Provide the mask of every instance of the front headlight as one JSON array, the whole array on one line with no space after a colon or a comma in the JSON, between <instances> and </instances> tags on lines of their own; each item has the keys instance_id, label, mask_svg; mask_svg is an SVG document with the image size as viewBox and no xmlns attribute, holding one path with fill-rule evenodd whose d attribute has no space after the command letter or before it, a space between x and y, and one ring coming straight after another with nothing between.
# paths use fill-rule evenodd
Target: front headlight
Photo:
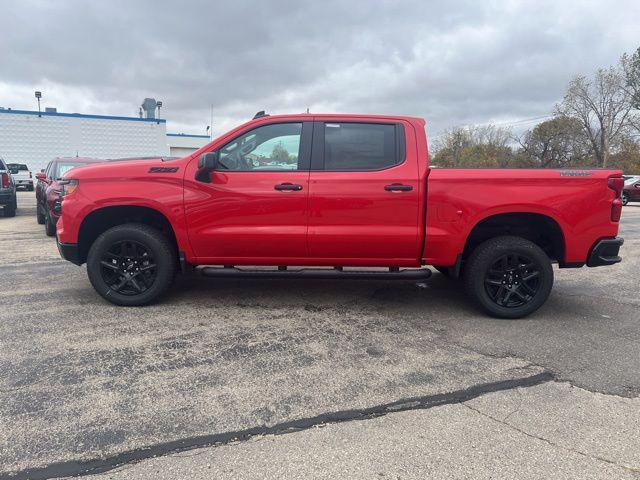
<instances>
[{"instance_id":1,"label":"front headlight","mask_svg":"<svg viewBox=\"0 0 640 480\"><path fill-rule=\"evenodd\" d=\"M61 186L60 196L64 197L65 196L72 194L77 188L79 183L79 181L75 179L70 179L66 180L63 180L59 182Z\"/></svg>"}]
</instances>

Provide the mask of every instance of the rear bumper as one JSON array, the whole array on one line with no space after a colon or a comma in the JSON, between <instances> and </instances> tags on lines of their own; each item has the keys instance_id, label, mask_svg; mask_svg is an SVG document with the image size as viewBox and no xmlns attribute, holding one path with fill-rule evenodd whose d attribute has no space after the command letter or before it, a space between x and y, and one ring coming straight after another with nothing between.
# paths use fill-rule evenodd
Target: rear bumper
<instances>
[{"instance_id":1,"label":"rear bumper","mask_svg":"<svg viewBox=\"0 0 640 480\"><path fill-rule=\"evenodd\" d=\"M588 257L587 266L592 267L610 265L621 262L622 258L618 255L620 247L623 245L624 241L620 236L615 238L603 239L596 243Z\"/></svg>"},{"instance_id":2,"label":"rear bumper","mask_svg":"<svg viewBox=\"0 0 640 480\"><path fill-rule=\"evenodd\" d=\"M81 265L79 257L78 244L60 243L56 238L57 247L62 258L76 265Z\"/></svg>"}]
</instances>

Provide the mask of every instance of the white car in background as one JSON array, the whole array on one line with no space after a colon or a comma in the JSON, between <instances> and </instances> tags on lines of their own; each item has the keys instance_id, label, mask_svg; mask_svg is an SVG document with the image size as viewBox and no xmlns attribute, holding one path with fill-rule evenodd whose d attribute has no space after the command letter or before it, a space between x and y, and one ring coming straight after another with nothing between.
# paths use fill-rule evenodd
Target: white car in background
<instances>
[{"instance_id":1,"label":"white car in background","mask_svg":"<svg viewBox=\"0 0 640 480\"><path fill-rule=\"evenodd\" d=\"M26 164L8 163L7 166L13 178L16 187L25 187L29 191L34 191L34 185L32 172L29 170Z\"/></svg>"}]
</instances>

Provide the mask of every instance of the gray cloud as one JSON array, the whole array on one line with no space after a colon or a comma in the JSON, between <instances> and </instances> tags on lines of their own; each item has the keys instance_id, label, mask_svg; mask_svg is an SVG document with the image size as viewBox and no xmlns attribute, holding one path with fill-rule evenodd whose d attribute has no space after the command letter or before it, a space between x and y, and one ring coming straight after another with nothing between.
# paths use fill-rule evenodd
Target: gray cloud
<instances>
[{"instance_id":1,"label":"gray cloud","mask_svg":"<svg viewBox=\"0 0 640 480\"><path fill-rule=\"evenodd\" d=\"M0 0L3 22L0 38L0 106L33 109L33 89L43 89L46 105L56 105L60 110L132 116L145 95L164 100L163 114L171 131L202 131L209 122L210 104L214 111L214 132L220 133L262 109L277 113L304 111L305 107L317 112L405 113L427 117L430 134L454 125L493 122L506 122L548 114L561 96L570 77L615 63L621 54L639 47L640 4L636 0L603 3L580 0L559 2L475 1L446 2L365 0L216 2L204 1L125 1L89 2L77 0L61 2Z\"/></svg>"}]
</instances>

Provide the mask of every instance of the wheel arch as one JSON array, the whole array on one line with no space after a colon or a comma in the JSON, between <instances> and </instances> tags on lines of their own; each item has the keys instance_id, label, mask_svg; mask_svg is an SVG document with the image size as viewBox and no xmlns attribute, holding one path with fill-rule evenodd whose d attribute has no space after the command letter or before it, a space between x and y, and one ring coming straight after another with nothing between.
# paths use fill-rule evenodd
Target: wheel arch
<instances>
[{"instance_id":1,"label":"wheel arch","mask_svg":"<svg viewBox=\"0 0 640 480\"><path fill-rule=\"evenodd\" d=\"M176 258L178 258L178 241L173 226L165 214L159 210L148 206L132 205L117 205L101 207L92 211L84 217L78 232L78 252L80 264L86 261L89 250L96 239L104 232L110 228L128 223L139 223L151 226L166 235L175 249Z\"/></svg>"},{"instance_id":2,"label":"wheel arch","mask_svg":"<svg viewBox=\"0 0 640 480\"><path fill-rule=\"evenodd\" d=\"M559 222L552 216L544 213L524 211L501 212L490 214L478 220L470 230L466 238L461 259L466 259L477 246L487 240L498 236L509 235L518 236L531 241L537 245L553 260L563 264L566 252L565 234Z\"/></svg>"}]
</instances>

